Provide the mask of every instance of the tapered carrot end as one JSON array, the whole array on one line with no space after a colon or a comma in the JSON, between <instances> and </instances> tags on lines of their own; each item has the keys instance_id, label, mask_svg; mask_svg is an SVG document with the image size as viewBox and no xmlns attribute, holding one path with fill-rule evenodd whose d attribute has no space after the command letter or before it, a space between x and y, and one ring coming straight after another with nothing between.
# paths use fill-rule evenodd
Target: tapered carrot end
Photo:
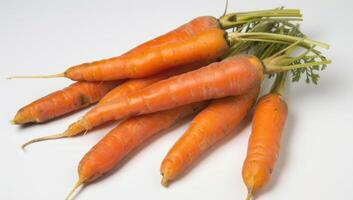
<instances>
[{"instance_id":1,"label":"tapered carrot end","mask_svg":"<svg viewBox=\"0 0 353 200\"><path fill-rule=\"evenodd\" d=\"M168 173L164 173L163 175L162 173L162 178L161 183L164 187L168 187L169 183L169 178Z\"/></svg>"},{"instance_id":2,"label":"tapered carrot end","mask_svg":"<svg viewBox=\"0 0 353 200\"><path fill-rule=\"evenodd\" d=\"M253 200L253 195L251 191L249 189L247 196L246 195L246 200Z\"/></svg>"},{"instance_id":3,"label":"tapered carrot end","mask_svg":"<svg viewBox=\"0 0 353 200\"><path fill-rule=\"evenodd\" d=\"M8 79L15 79L30 78L54 78L65 77L65 73L60 73L58 74L49 75L35 76L12 76L6 78Z\"/></svg>"},{"instance_id":4,"label":"tapered carrot end","mask_svg":"<svg viewBox=\"0 0 353 200\"><path fill-rule=\"evenodd\" d=\"M83 182L80 178L75 184L65 199L66 200L71 200L75 191L76 191L78 187L80 187L83 183Z\"/></svg>"},{"instance_id":5,"label":"tapered carrot end","mask_svg":"<svg viewBox=\"0 0 353 200\"><path fill-rule=\"evenodd\" d=\"M13 125L16 125L17 124L15 120L13 119L8 121L10 122L9 123Z\"/></svg>"},{"instance_id":6,"label":"tapered carrot end","mask_svg":"<svg viewBox=\"0 0 353 200\"><path fill-rule=\"evenodd\" d=\"M65 131L64 133L57 134L53 135L46 136L33 139L25 143L21 146L24 151L26 147L31 144L42 141L56 139L68 137L68 136Z\"/></svg>"}]
</instances>

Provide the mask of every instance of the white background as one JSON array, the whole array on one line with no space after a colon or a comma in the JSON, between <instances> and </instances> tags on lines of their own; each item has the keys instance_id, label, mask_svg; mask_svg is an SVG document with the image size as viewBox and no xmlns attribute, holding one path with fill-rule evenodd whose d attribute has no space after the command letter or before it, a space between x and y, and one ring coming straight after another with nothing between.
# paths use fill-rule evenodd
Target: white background
<instances>
[{"instance_id":1,"label":"white background","mask_svg":"<svg viewBox=\"0 0 353 200\"><path fill-rule=\"evenodd\" d=\"M63 71L66 66L117 55L140 43L169 30L197 16L204 15L220 16L224 8L224 0L189 0L167 1L159 0L139 1L135 0L115 1L74 1L70 0L52 1L8 1L0 0L0 87L1 95L0 136L0 199L6 200L19 199L63 199L77 178L77 164L81 158L112 126L93 131L83 137L45 142L31 146L25 153L19 148L22 143L31 138L61 131L85 112L80 112L45 124L21 128L7 123L19 108L37 98L68 85L71 81L63 79L41 80L5 80L6 76L18 74L49 74ZM242 0L234 1L230 0L229 11L240 11L272 8L282 6L293 8L301 8L304 15L303 29L310 37L324 41L331 45L330 51L324 51L334 62L322 73L318 87L302 83L292 84L288 89L289 118L284 132L280 157L269 185L257 197L262 200L305 199L331 200L336 199L353 199L353 162L352 83L353 79L352 52L352 1L313 1L306 0L294 1L256 0L248 1ZM248 118L245 128L238 130L236 135L217 145L195 164L186 176L175 182L167 190L160 185L159 165L167 151L185 129L186 123L165 134L150 141L131 156L112 174L86 187L76 196L76 200L103 199L159 199L178 200L182 199L225 200L244 199L246 192L241 176L241 169L245 154L250 127Z\"/></svg>"}]
</instances>

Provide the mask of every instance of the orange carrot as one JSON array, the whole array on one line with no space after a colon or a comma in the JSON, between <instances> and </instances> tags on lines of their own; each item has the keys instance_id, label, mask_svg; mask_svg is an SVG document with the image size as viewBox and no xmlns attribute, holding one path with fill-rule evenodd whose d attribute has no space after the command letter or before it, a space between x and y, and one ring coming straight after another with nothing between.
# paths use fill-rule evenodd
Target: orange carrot
<instances>
[{"instance_id":1,"label":"orange carrot","mask_svg":"<svg viewBox=\"0 0 353 200\"><path fill-rule=\"evenodd\" d=\"M201 102L182 106L173 109L140 116L127 119L121 123L115 128L112 130L91 149L82 159L79 164L78 170L79 178L69 196L74 192L74 190L82 184L93 181L119 164L119 162L123 159L132 151L145 141L160 132L172 126L182 119L198 111L206 106L206 102Z\"/></svg>"},{"instance_id":2,"label":"orange carrot","mask_svg":"<svg viewBox=\"0 0 353 200\"><path fill-rule=\"evenodd\" d=\"M25 106L19 110L12 121L15 124L23 124L31 122L35 122L37 123L44 122L49 120L63 115L73 111L81 109L100 100L104 95L121 82L121 81L114 81L110 82L77 82L61 90L54 92L31 103Z\"/></svg>"},{"instance_id":3,"label":"orange carrot","mask_svg":"<svg viewBox=\"0 0 353 200\"><path fill-rule=\"evenodd\" d=\"M173 180L182 173L197 159L207 150L217 142L229 135L246 115L256 100L260 88L256 86L247 93L243 95L227 97L220 99L213 100L209 106L202 111L194 118L189 127L179 140L174 145L169 151L161 164L162 184L166 187L171 179Z\"/></svg>"},{"instance_id":4,"label":"orange carrot","mask_svg":"<svg viewBox=\"0 0 353 200\"><path fill-rule=\"evenodd\" d=\"M139 46L121 56L93 62L80 64L69 68L64 72L59 74L46 76L22 76L22 78L41 78L66 77L75 80L98 81L115 80L131 78L140 78L145 77L173 68L205 60L217 59L225 54L229 48L228 44L233 44L238 42L239 37L228 37L224 29L239 27L245 28L248 31L252 30L251 22L256 23L264 17L301 17L299 10L274 9L270 10L258 11L235 13L222 16L219 20L212 17L202 17L195 19L171 32ZM20 77L11 77L15 79ZM241 25L248 26L246 28Z\"/></svg>"},{"instance_id":5,"label":"orange carrot","mask_svg":"<svg viewBox=\"0 0 353 200\"><path fill-rule=\"evenodd\" d=\"M116 101L120 98L122 98L131 93L138 90L146 87L157 81L168 78L168 77L179 74L196 69L202 66L211 62L212 61L204 61L206 62L202 62L193 64L175 69L170 70L160 74L155 75L150 77L138 79L132 79L125 82L113 89L108 93L100 100L96 106L96 110L97 109L101 106L112 101ZM22 148L24 148L30 144L44 140L52 139L56 139L61 137L65 137L65 135L61 134L53 136L36 138L27 142L22 145Z\"/></svg>"},{"instance_id":6,"label":"orange carrot","mask_svg":"<svg viewBox=\"0 0 353 200\"><path fill-rule=\"evenodd\" d=\"M82 119L70 125L65 132L54 136L48 136L52 139L55 138L70 137L91 129L97 126L113 120L118 120L137 115L151 113L209 99L219 98L234 95L242 94L251 88L259 84L263 77L263 66L260 60L253 56L245 55L239 55L224 60L220 62L213 63L205 67L160 81L140 90L134 92L126 96L107 103L94 108L84 115ZM47 137L42 138L47 139Z\"/></svg>"},{"instance_id":7,"label":"orange carrot","mask_svg":"<svg viewBox=\"0 0 353 200\"><path fill-rule=\"evenodd\" d=\"M126 117L154 112L208 99L219 98L231 95L244 94L247 90L260 83L263 77L263 66L260 60L253 56L245 55L240 55L226 59L221 62L212 63L206 67L163 80L143 89L130 94L124 98L120 98L119 100L110 102L99 107L94 108L83 117L78 124L84 130L89 130L96 126L112 120L118 120Z\"/></svg>"},{"instance_id":8,"label":"orange carrot","mask_svg":"<svg viewBox=\"0 0 353 200\"><path fill-rule=\"evenodd\" d=\"M252 132L251 133L248 146L248 150L246 158L244 162L242 173L244 182L247 186L248 192L247 200L250 200L253 194L255 193L267 183L273 170L276 161L278 157L281 136L287 116L287 106L285 102L282 98L282 91L280 91L283 87L285 75L279 76L282 80L277 82L279 87L275 87L272 92L260 98L256 106L253 118Z\"/></svg>"},{"instance_id":9,"label":"orange carrot","mask_svg":"<svg viewBox=\"0 0 353 200\"><path fill-rule=\"evenodd\" d=\"M143 78L172 68L206 60L216 59L225 53L228 49L228 45L224 37L225 33L222 29L209 29L189 39L154 47L144 51L139 51L135 53L131 53L118 57L91 63L86 63L72 67L65 71L62 76L64 76L73 80L85 80L89 81L106 80L116 80L130 78Z\"/></svg>"},{"instance_id":10,"label":"orange carrot","mask_svg":"<svg viewBox=\"0 0 353 200\"><path fill-rule=\"evenodd\" d=\"M220 25L217 19L211 16L200 16L188 22L169 32L151 40L139 45L126 53L124 55L138 52L147 51L152 48L155 47L177 42L187 40L194 36L199 34L207 30L214 28L220 28Z\"/></svg>"},{"instance_id":11,"label":"orange carrot","mask_svg":"<svg viewBox=\"0 0 353 200\"><path fill-rule=\"evenodd\" d=\"M186 72L191 71L206 65L214 61L215 60L211 61L206 61L192 64L174 69L169 70L165 72L148 77L144 78L136 79L131 79L123 83L117 87L112 90L102 98L99 102L97 106L99 106L106 103L122 97L133 92L146 87L152 84L161 80L166 79L172 76L180 74Z\"/></svg>"},{"instance_id":12,"label":"orange carrot","mask_svg":"<svg viewBox=\"0 0 353 200\"><path fill-rule=\"evenodd\" d=\"M205 100L240 95L259 84L262 80L265 73L276 73L313 66L324 66L330 63L331 61L322 56L310 56L314 60L306 60L302 61L303 57L307 57L308 52L320 52L312 47L316 45L328 47L326 44L311 40L291 36L274 34L259 34L267 37L266 42L272 37L276 38L280 37L282 42L295 42L286 48L261 61L257 57L249 55L239 55L230 57L220 62L213 63L205 67L160 81L142 89L94 108L81 118L82 119L70 125L65 132L58 134L35 139L25 144L31 143L44 140L75 136L82 132L86 132L97 126L113 120L120 120L128 117L170 109L175 107ZM289 52L299 45L303 45L309 50L296 57L289 57ZM298 61L304 62L298 65ZM316 61L317 58L322 61ZM257 35L257 33L251 35Z\"/></svg>"},{"instance_id":13,"label":"orange carrot","mask_svg":"<svg viewBox=\"0 0 353 200\"><path fill-rule=\"evenodd\" d=\"M174 32L165 37L160 38L155 41L151 41L141 46L141 49L137 48L121 56L89 63L85 63L68 68L65 72L56 75L42 76L17 76L9 78L41 78L66 77L78 81L101 81L116 80L132 78L142 78L150 76L172 68L178 67L207 60L215 60L225 53L228 49L228 45L224 37L225 33L222 29L213 27L212 23L196 23L205 27L193 30L196 32L190 32L189 25L179 31ZM158 44L158 41L162 41L162 44ZM177 33L181 34L179 39Z\"/></svg>"}]
</instances>

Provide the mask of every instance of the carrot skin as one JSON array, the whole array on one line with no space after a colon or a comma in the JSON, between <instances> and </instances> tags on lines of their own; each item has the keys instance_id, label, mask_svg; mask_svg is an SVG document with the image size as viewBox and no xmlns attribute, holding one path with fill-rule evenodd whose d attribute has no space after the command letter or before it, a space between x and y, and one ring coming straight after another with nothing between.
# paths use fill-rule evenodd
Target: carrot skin
<instances>
[{"instance_id":1,"label":"carrot skin","mask_svg":"<svg viewBox=\"0 0 353 200\"><path fill-rule=\"evenodd\" d=\"M77 82L61 90L54 92L31 103L21 108L17 113L14 118L13 122L16 124L23 124L33 122L39 123L44 122L49 120L63 115L73 111L81 109L98 101L107 93L122 81L112 81L110 82Z\"/></svg>"},{"instance_id":2,"label":"carrot skin","mask_svg":"<svg viewBox=\"0 0 353 200\"><path fill-rule=\"evenodd\" d=\"M147 51L139 51L139 54L133 53L122 56L90 63L86 63L69 68L65 73L65 77L75 80L100 81L117 80L131 78L141 78L153 75L166 70L202 61L216 59L225 54L229 47L224 37L225 33L222 29L209 29L187 40L170 43L152 48Z\"/></svg>"},{"instance_id":3,"label":"carrot skin","mask_svg":"<svg viewBox=\"0 0 353 200\"><path fill-rule=\"evenodd\" d=\"M139 45L126 53L123 55L129 54L133 54L137 53L138 54L141 52L145 52L155 47L177 42L184 41L189 39L194 36L199 34L207 30L214 28L221 28L218 19L215 18L211 16L200 16L188 22L169 32L158 37L148 41L140 45Z\"/></svg>"},{"instance_id":4,"label":"carrot skin","mask_svg":"<svg viewBox=\"0 0 353 200\"><path fill-rule=\"evenodd\" d=\"M205 64L209 64L213 61L204 61L202 62L196 63L185 66L175 69L170 70L163 73L146 78L136 79L132 79L125 82L112 90L101 99L95 108L95 109L99 109L99 107L109 103L110 102L119 101L120 98L124 98L129 94L148 86L155 82L169 77L175 75L190 71L199 68ZM57 134L43 137L35 138L23 144L22 149L29 145L36 142L61 138L74 136L82 132L87 132L83 126L79 123L72 123L64 133Z\"/></svg>"},{"instance_id":5,"label":"carrot skin","mask_svg":"<svg viewBox=\"0 0 353 200\"><path fill-rule=\"evenodd\" d=\"M209 64L215 61L216 60L210 60L208 61L204 61L177 68L166 71L149 77L136 79L131 79L123 83L109 92L101 99L97 105L98 106L99 106L117 99L117 98L121 98L133 92L146 87L152 84L161 80L166 79L172 76L181 74L190 71L197 69L201 67Z\"/></svg>"},{"instance_id":6,"label":"carrot skin","mask_svg":"<svg viewBox=\"0 0 353 200\"><path fill-rule=\"evenodd\" d=\"M124 121L112 130L91 149L83 158L80 162L78 169L79 179L82 182L89 182L94 180L115 167L122 159L146 140L166 129L172 126L182 119L198 111L206 106L207 102L201 102L175 108L173 109L159 112L130 118Z\"/></svg>"},{"instance_id":7,"label":"carrot skin","mask_svg":"<svg viewBox=\"0 0 353 200\"><path fill-rule=\"evenodd\" d=\"M287 105L280 95L275 93L270 93L270 94L263 96L258 102L256 106L253 121L252 131L250 137L248 147L247 155L243 165L242 175L244 182L248 189L250 197L254 193L255 193L267 183L273 170L276 161L278 157L281 136L287 116Z\"/></svg>"},{"instance_id":8,"label":"carrot skin","mask_svg":"<svg viewBox=\"0 0 353 200\"><path fill-rule=\"evenodd\" d=\"M160 171L163 176L162 184L166 186L170 180L173 180L181 174L197 159L206 151L216 143L223 139L234 131L235 127L239 124L249 111L255 102L259 92L259 88L257 85L247 93L239 96L232 96L214 100L193 119L189 127L168 152L161 165Z\"/></svg>"},{"instance_id":9,"label":"carrot skin","mask_svg":"<svg viewBox=\"0 0 353 200\"><path fill-rule=\"evenodd\" d=\"M130 94L123 98L93 109L89 112L78 122L82 127L83 130L89 130L108 121L115 120L119 120L127 117L155 112L173 108L178 106L200 101L242 94L260 83L263 77L263 68L262 64L256 57L248 55L238 55L193 71L176 76L170 78L156 83L143 89Z\"/></svg>"}]
</instances>

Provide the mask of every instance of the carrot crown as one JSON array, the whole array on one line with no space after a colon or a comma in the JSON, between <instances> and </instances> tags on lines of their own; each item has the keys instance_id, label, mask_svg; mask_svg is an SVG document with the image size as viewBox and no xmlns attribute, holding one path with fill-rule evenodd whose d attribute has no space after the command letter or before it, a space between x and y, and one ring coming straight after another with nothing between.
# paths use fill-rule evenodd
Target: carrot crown
<instances>
[{"instance_id":1,"label":"carrot crown","mask_svg":"<svg viewBox=\"0 0 353 200\"><path fill-rule=\"evenodd\" d=\"M237 32L232 32L227 34L228 41L231 46L230 51L223 57L227 57L242 52L246 52L254 55L263 61L265 71L271 78L274 74L291 70L293 82L300 80L302 74L305 74L307 83L313 82L312 83L317 84L319 78L318 71L325 69L327 64L331 63L316 47L328 49L329 45L318 41L307 38L299 29L299 25L295 25L287 21L279 19L264 19L251 26L250 31L246 32L249 28L247 24L241 27L245 31ZM292 56L297 49L305 49L306 51L296 56Z\"/></svg>"},{"instance_id":2,"label":"carrot crown","mask_svg":"<svg viewBox=\"0 0 353 200\"><path fill-rule=\"evenodd\" d=\"M282 96L284 92L285 88L285 84L287 75L287 72L282 72L277 74L276 73L276 78L272 86L270 93L274 93L278 94Z\"/></svg>"}]
</instances>

